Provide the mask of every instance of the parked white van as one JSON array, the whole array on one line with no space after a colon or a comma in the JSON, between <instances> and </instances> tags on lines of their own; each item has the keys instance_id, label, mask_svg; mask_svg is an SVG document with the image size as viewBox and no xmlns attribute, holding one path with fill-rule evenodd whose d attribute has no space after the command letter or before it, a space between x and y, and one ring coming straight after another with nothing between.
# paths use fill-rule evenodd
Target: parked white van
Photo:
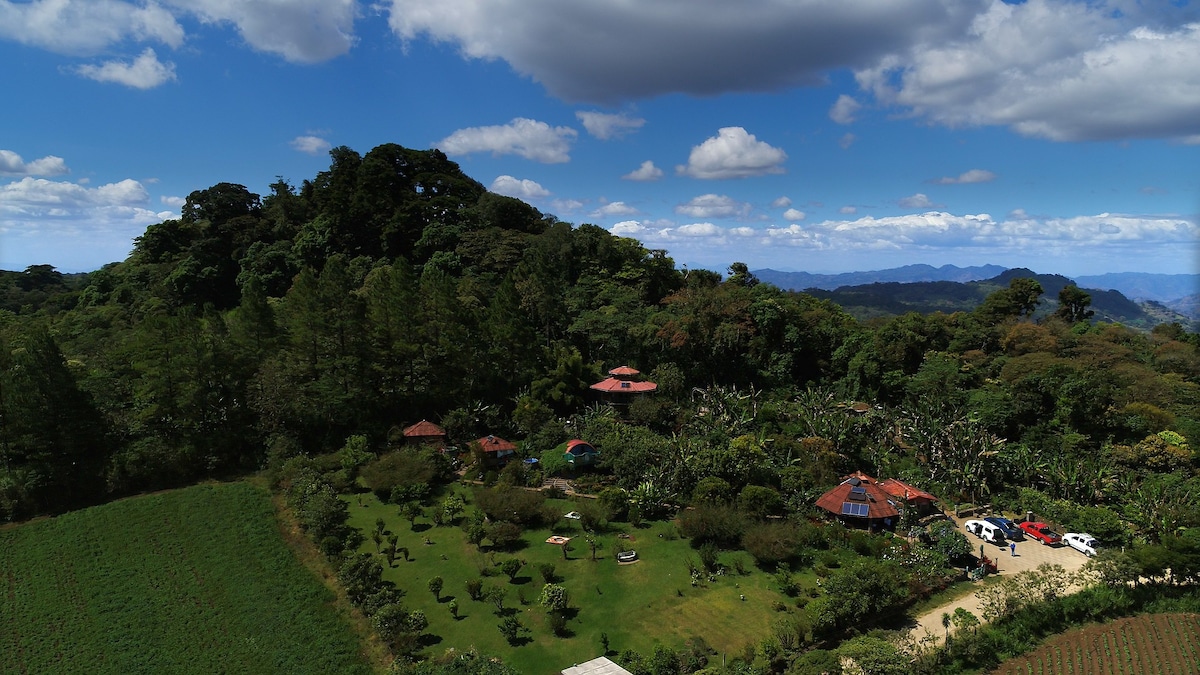
<instances>
[{"instance_id":1,"label":"parked white van","mask_svg":"<svg viewBox=\"0 0 1200 675\"><path fill-rule=\"evenodd\" d=\"M1001 546L1005 546L1005 537L1003 532L1000 528L993 524L982 520L968 520L964 525L965 530L985 541Z\"/></svg>"}]
</instances>

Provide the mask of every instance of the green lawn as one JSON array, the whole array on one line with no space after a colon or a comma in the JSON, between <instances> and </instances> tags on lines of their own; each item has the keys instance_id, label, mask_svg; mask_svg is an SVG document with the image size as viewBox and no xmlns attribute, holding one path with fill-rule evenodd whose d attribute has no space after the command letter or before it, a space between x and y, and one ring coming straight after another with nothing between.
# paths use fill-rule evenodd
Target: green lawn
<instances>
[{"instance_id":1,"label":"green lawn","mask_svg":"<svg viewBox=\"0 0 1200 675\"><path fill-rule=\"evenodd\" d=\"M0 530L0 570L4 584L0 612L0 673L368 673L356 636L331 606L333 595L296 561L280 536L269 494L246 483L201 486L125 500Z\"/></svg>"},{"instance_id":2,"label":"green lawn","mask_svg":"<svg viewBox=\"0 0 1200 675\"><path fill-rule=\"evenodd\" d=\"M563 519L552 529L526 530L523 549L510 553L481 553L466 541L463 531L457 526L429 527L428 519L418 519L415 533L393 505L383 505L370 493L348 497L352 524L369 536L361 551L375 553L375 543L369 539L377 518L383 518L389 530L399 536L399 545L410 549L410 562L399 557L391 570L381 555L386 577L408 592L407 605L425 612L429 620L428 653L473 646L483 652L497 655L522 672L550 672L600 655L600 633L608 633L613 652L631 648L649 655L657 642L679 649L689 637L700 636L716 650L734 653L766 636L777 613L771 607L775 600L789 601L776 590L771 576L758 570L745 552L723 554L722 560L731 570L738 555L748 575L728 574L692 587L686 560L699 558L686 540L675 537L673 524L659 521L639 529L619 522L599 538L603 545L594 561L577 522ZM508 646L498 629L494 605L470 601L465 588L466 580L481 577L481 570L494 570L495 576L484 577L484 582L508 590L508 604L531 630L528 643L515 648ZM535 565L552 562L578 613L568 622L572 637L556 638L546 624L544 611L535 604L543 584ZM619 566L614 557L618 532L630 535L641 562ZM498 569L499 563L512 556L528 562L512 584ZM561 547L544 542L552 533L573 536L569 560L564 560ZM436 602L426 585L433 575L445 579L441 602ZM456 622L446 607L451 596L459 603L460 617ZM576 508L569 500L550 500L565 513ZM470 491L454 486L469 498ZM521 593L529 604L521 605Z\"/></svg>"}]
</instances>

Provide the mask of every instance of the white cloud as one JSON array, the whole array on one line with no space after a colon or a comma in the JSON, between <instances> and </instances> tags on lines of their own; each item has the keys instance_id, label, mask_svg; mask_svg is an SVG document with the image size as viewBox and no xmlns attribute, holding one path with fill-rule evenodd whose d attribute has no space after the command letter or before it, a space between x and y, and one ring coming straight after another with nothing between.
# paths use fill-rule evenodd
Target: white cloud
<instances>
[{"instance_id":1,"label":"white cloud","mask_svg":"<svg viewBox=\"0 0 1200 675\"><path fill-rule=\"evenodd\" d=\"M153 49L147 48L132 63L117 60L107 61L99 65L80 65L75 68L76 73L84 77L100 82L111 82L139 89L150 89L176 79L174 63L161 63Z\"/></svg>"},{"instance_id":2,"label":"white cloud","mask_svg":"<svg viewBox=\"0 0 1200 675\"><path fill-rule=\"evenodd\" d=\"M178 211L154 211L149 208L149 195L140 182L130 179L90 188L73 183L26 177L16 182L0 185L0 239L6 243L0 250L0 267L29 264L33 261L47 262L67 271L82 271L95 269L105 262L125 259L132 247L133 238L142 234L148 225L178 217Z\"/></svg>"},{"instance_id":3,"label":"white cloud","mask_svg":"<svg viewBox=\"0 0 1200 675\"><path fill-rule=\"evenodd\" d=\"M450 155L460 155L478 152L490 152L496 155L515 154L528 159L544 163L564 163L569 161L570 144L578 135L577 131L568 127L551 127L544 122L523 118L516 118L506 125L467 128L459 130L434 145Z\"/></svg>"},{"instance_id":4,"label":"white cloud","mask_svg":"<svg viewBox=\"0 0 1200 675\"><path fill-rule=\"evenodd\" d=\"M572 199L559 199L552 201L551 206L556 213L573 213L578 211L584 207L584 203L578 200Z\"/></svg>"},{"instance_id":5,"label":"white cloud","mask_svg":"<svg viewBox=\"0 0 1200 675\"><path fill-rule=\"evenodd\" d=\"M677 205L675 209L676 213L694 218L744 217L750 213L751 209L750 205L733 199L724 195L710 194L699 195L684 204Z\"/></svg>"},{"instance_id":6,"label":"white cloud","mask_svg":"<svg viewBox=\"0 0 1200 675\"><path fill-rule=\"evenodd\" d=\"M134 43L154 42L174 48L182 46L186 36L179 19L192 16L205 24L231 25L250 47L299 63L321 62L348 52L356 42L353 31L359 4L354 0L278 0L254 2L243 0L163 0L159 2L129 2L121 0L35 0L26 3L0 0L0 37L64 54L95 54L126 41Z\"/></svg>"},{"instance_id":7,"label":"white cloud","mask_svg":"<svg viewBox=\"0 0 1200 675\"><path fill-rule=\"evenodd\" d=\"M797 209L791 208L783 213L783 219L789 221L802 221L807 217L806 213Z\"/></svg>"},{"instance_id":8,"label":"white cloud","mask_svg":"<svg viewBox=\"0 0 1200 675\"><path fill-rule=\"evenodd\" d=\"M17 176L55 176L70 173L63 158L51 155L26 163L19 154L8 150L0 150L0 175Z\"/></svg>"},{"instance_id":9,"label":"white cloud","mask_svg":"<svg viewBox=\"0 0 1200 675\"><path fill-rule=\"evenodd\" d=\"M924 193L917 193L908 197L902 198L898 201L899 205L905 208L930 208L934 205Z\"/></svg>"},{"instance_id":10,"label":"white cloud","mask_svg":"<svg viewBox=\"0 0 1200 675\"><path fill-rule=\"evenodd\" d=\"M631 117L624 113L614 114L586 111L577 111L576 116L581 122L589 134L601 140L607 140L620 138L641 128L645 123L644 119Z\"/></svg>"},{"instance_id":11,"label":"white cloud","mask_svg":"<svg viewBox=\"0 0 1200 675\"><path fill-rule=\"evenodd\" d=\"M771 202L771 208L785 208L791 206L792 201L789 197L785 196L780 196Z\"/></svg>"},{"instance_id":12,"label":"white cloud","mask_svg":"<svg viewBox=\"0 0 1200 675\"><path fill-rule=\"evenodd\" d=\"M857 207L851 205L847 205L839 208L839 213L845 215L852 215L857 213Z\"/></svg>"},{"instance_id":13,"label":"white cloud","mask_svg":"<svg viewBox=\"0 0 1200 675\"><path fill-rule=\"evenodd\" d=\"M687 166L676 167L679 174L702 179L715 179L738 178L785 172L781 165L788 158L784 151L761 141L741 127L726 127L718 130L718 136L710 138L692 149Z\"/></svg>"},{"instance_id":14,"label":"white cloud","mask_svg":"<svg viewBox=\"0 0 1200 675\"><path fill-rule=\"evenodd\" d=\"M848 95L842 94L838 98L829 111L829 118L840 125L848 125L852 123L856 120L855 116L862 106L857 100Z\"/></svg>"},{"instance_id":15,"label":"white cloud","mask_svg":"<svg viewBox=\"0 0 1200 675\"><path fill-rule=\"evenodd\" d=\"M628 221L622 221L614 224L609 230L613 235L627 237L637 237L648 231L639 221L633 220Z\"/></svg>"},{"instance_id":16,"label":"white cloud","mask_svg":"<svg viewBox=\"0 0 1200 675\"><path fill-rule=\"evenodd\" d=\"M945 185L981 183L990 182L995 180L996 176L993 172L981 169L972 169L963 173L956 177L941 177L930 182Z\"/></svg>"},{"instance_id":17,"label":"white cloud","mask_svg":"<svg viewBox=\"0 0 1200 675\"><path fill-rule=\"evenodd\" d=\"M639 210L621 201L616 201L605 204L591 213L590 216L596 218L616 216L621 217L637 214Z\"/></svg>"},{"instance_id":18,"label":"white cloud","mask_svg":"<svg viewBox=\"0 0 1200 675\"><path fill-rule=\"evenodd\" d=\"M653 161L647 160L641 164L639 168L629 173L622 176L622 179L633 181L648 182L657 180L663 176L663 171L654 165Z\"/></svg>"},{"instance_id":19,"label":"white cloud","mask_svg":"<svg viewBox=\"0 0 1200 675\"><path fill-rule=\"evenodd\" d=\"M616 102L673 93L712 95L733 91L767 91L823 82L830 69L862 66L927 36L932 39L963 30L979 0L811 0L799 2L727 2L723 0L666 0L650 3L604 0L581 3L552 0L481 2L474 0L387 0L390 28L405 41L427 36L432 41L454 44L467 59L504 59L513 69L544 85L554 96L575 101Z\"/></svg>"},{"instance_id":20,"label":"white cloud","mask_svg":"<svg viewBox=\"0 0 1200 675\"><path fill-rule=\"evenodd\" d=\"M712 237L722 235L724 230L718 226L711 223L706 222L704 223L694 223L681 226L676 230L681 236L692 237Z\"/></svg>"},{"instance_id":21,"label":"white cloud","mask_svg":"<svg viewBox=\"0 0 1200 675\"><path fill-rule=\"evenodd\" d=\"M705 221L682 226L644 221L624 221L609 228L614 235L634 237L650 245L669 246L673 255L687 255L694 260L704 259L718 266L728 264L732 245L743 259L758 259L764 264L782 264L796 255L785 251L799 249L821 254L821 260L838 260L850 270L855 265L869 264L883 266L901 260L916 262L933 259L987 262L1060 271L1075 266L1082 250L1092 260L1106 260L1117 266L1132 257L1153 257L1174 270L1194 263L1184 251L1194 250L1194 242L1200 239L1200 225L1193 219L1169 215L1153 216L1106 214L1065 218L1032 217L1018 210L1000 221L987 214L959 215L931 210L925 213L876 218L840 219L802 225L793 224L756 230L746 227L723 229Z\"/></svg>"},{"instance_id":22,"label":"white cloud","mask_svg":"<svg viewBox=\"0 0 1200 675\"><path fill-rule=\"evenodd\" d=\"M167 4L192 13L208 24L232 24L246 43L257 50L278 55L289 61L300 63L319 63L347 53L356 42L353 31L358 12L358 3L354 0L278 0L254 2L245 0L166 0Z\"/></svg>"},{"instance_id":23,"label":"white cloud","mask_svg":"<svg viewBox=\"0 0 1200 675\"><path fill-rule=\"evenodd\" d=\"M1193 9L1156 3L1102 2L1068 2L1060 0L1031 0L1017 5L994 0L972 20L969 31L951 40L920 42L881 59L874 66L856 71L858 81L882 102L897 105L931 121L953 127L991 125L1008 126L1021 135L1061 141L1100 140L1135 138L1185 138L1200 133L1200 55L1200 25Z\"/></svg>"},{"instance_id":24,"label":"white cloud","mask_svg":"<svg viewBox=\"0 0 1200 675\"><path fill-rule=\"evenodd\" d=\"M292 139L288 144L297 151L312 155L318 155L326 152L332 148L331 143L321 137L310 135L303 135Z\"/></svg>"},{"instance_id":25,"label":"white cloud","mask_svg":"<svg viewBox=\"0 0 1200 675\"><path fill-rule=\"evenodd\" d=\"M15 2L0 0L0 37L62 54L80 55L93 54L127 40L138 42L154 41L175 49L184 43L184 31L170 11L155 3L137 3L114 0L34 0L30 2Z\"/></svg>"},{"instance_id":26,"label":"white cloud","mask_svg":"<svg viewBox=\"0 0 1200 675\"><path fill-rule=\"evenodd\" d=\"M853 145L857 138L853 133L847 133L838 139L839 148L840 147L843 149L847 149Z\"/></svg>"},{"instance_id":27,"label":"white cloud","mask_svg":"<svg viewBox=\"0 0 1200 675\"><path fill-rule=\"evenodd\" d=\"M518 179L508 175L501 175L496 178L489 189L495 193L520 199L536 199L550 196L550 192L538 183L532 180L524 179Z\"/></svg>"},{"instance_id":28,"label":"white cloud","mask_svg":"<svg viewBox=\"0 0 1200 675\"><path fill-rule=\"evenodd\" d=\"M180 210L186 203L186 198L177 196L168 196L164 195L160 197L160 201L163 205L168 206L176 210Z\"/></svg>"}]
</instances>

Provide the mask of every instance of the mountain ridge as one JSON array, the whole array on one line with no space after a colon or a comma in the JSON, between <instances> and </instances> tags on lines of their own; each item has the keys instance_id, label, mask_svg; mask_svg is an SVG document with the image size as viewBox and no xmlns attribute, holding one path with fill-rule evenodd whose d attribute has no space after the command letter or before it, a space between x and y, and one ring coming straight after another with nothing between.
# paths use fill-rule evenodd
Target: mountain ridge
<instances>
[{"instance_id":1,"label":"mountain ridge","mask_svg":"<svg viewBox=\"0 0 1200 675\"><path fill-rule=\"evenodd\" d=\"M939 267L922 264L916 264L880 270L851 272L834 274L814 274L806 272L786 272L767 268L751 271L762 281L774 284L782 289L800 291L812 288L831 291L841 287L893 282L906 283L948 281L963 283L973 281L984 281L1002 276L1014 269L1039 277L1044 275L1021 268L1010 268L994 265L960 267L950 264ZM1071 280L1084 290L1117 291L1133 301L1154 301L1168 306L1200 294L1200 274L1167 274L1132 272L1122 272L1072 277L1055 274L1048 275Z\"/></svg>"}]
</instances>

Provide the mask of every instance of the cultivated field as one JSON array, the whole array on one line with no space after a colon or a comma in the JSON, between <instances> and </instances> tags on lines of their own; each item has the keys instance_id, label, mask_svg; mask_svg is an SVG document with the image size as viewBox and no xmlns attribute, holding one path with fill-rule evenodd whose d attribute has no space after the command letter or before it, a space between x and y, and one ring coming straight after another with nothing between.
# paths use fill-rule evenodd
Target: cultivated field
<instances>
[{"instance_id":1,"label":"cultivated field","mask_svg":"<svg viewBox=\"0 0 1200 675\"><path fill-rule=\"evenodd\" d=\"M333 595L295 560L279 534L269 495L247 483L200 486L126 500L0 530L0 594L0 673L368 673L355 635L330 605Z\"/></svg>"},{"instance_id":2,"label":"cultivated field","mask_svg":"<svg viewBox=\"0 0 1200 675\"><path fill-rule=\"evenodd\" d=\"M1057 637L1030 654L1012 659L1002 664L995 672L999 675L1035 675L1039 674L1094 675L1134 674L1139 675L1176 675L1200 673L1200 614L1153 614L1139 616L1074 630Z\"/></svg>"}]
</instances>

